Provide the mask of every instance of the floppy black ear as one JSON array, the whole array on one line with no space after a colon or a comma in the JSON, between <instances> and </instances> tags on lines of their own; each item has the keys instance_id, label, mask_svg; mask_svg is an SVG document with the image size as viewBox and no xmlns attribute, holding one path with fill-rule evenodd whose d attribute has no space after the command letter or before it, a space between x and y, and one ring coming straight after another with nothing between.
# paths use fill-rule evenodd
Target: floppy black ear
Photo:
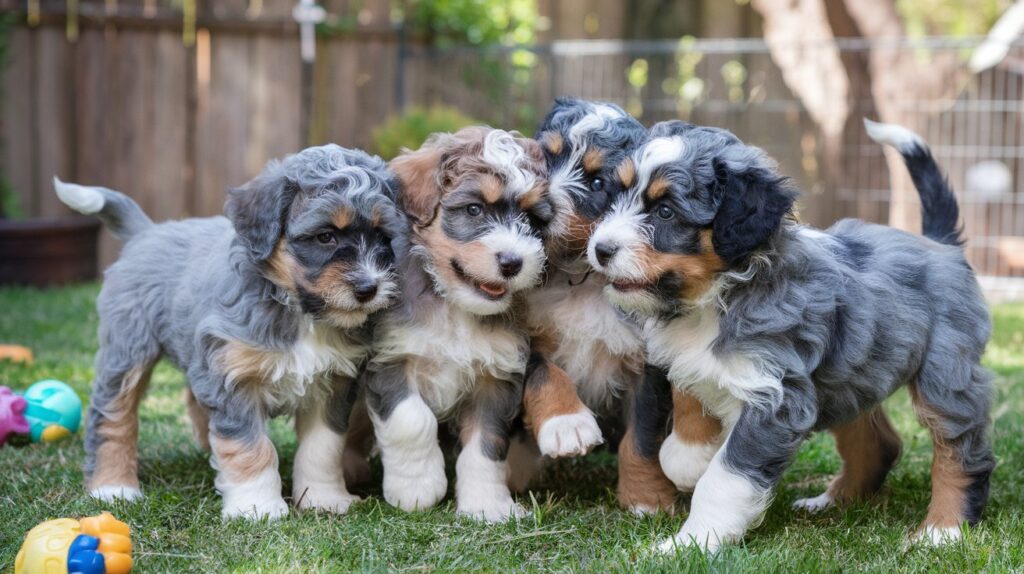
<instances>
[{"instance_id":1,"label":"floppy black ear","mask_svg":"<svg viewBox=\"0 0 1024 574\"><path fill-rule=\"evenodd\" d=\"M756 249L766 243L779 227L784 216L789 213L798 193L789 185L789 179L779 175L772 170L761 167L753 168L737 173L724 162L716 159L714 163L716 178L716 194L719 198L719 207L712 224L712 241L716 253L730 267L740 264Z\"/></svg>"},{"instance_id":2,"label":"floppy black ear","mask_svg":"<svg viewBox=\"0 0 1024 574\"><path fill-rule=\"evenodd\" d=\"M297 191L295 186L278 170L268 168L265 172L241 187L229 189L225 207L226 216L233 224L237 234L248 244L250 258L255 262L262 262L269 258L283 233L285 218Z\"/></svg>"}]
</instances>

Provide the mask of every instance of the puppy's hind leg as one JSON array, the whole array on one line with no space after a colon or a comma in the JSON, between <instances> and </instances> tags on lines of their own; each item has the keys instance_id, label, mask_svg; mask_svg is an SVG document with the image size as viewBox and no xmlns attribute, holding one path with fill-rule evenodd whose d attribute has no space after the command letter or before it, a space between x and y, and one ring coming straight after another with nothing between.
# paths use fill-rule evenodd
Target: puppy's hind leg
<instances>
[{"instance_id":1,"label":"puppy's hind leg","mask_svg":"<svg viewBox=\"0 0 1024 574\"><path fill-rule=\"evenodd\" d=\"M96 359L96 376L93 384L85 431L86 458L84 467L87 489L93 497L107 502L117 499L133 500L141 496L138 474L138 408L153 369L161 354L155 342L112 337L108 329L101 328L102 345Z\"/></svg>"},{"instance_id":2,"label":"puppy's hind leg","mask_svg":"<svg viewBox=\"0 0 1024 574\"><path fill-rule=\"evenodd\" d=\"M829 507L836 503L863 499L879 491L890 470L899 458L901 451L901 441L880 405L863 413L853 420L832 430L838 451L843 461L842 471L833 479L826 491L819 496L797 500L794 504L795 508L815 512Z\"/></svg>"},{"instance_id":3,"label":"puppy's hind leg","mask_svg":"<svg viewBox=\"0 0 1024 574\"><path fill-rule=\"evenodd\" d=\"M209 414L205 406L201 405L195 397L190 388L186 388L184 392L187 413L193 428L193 434L197 445L203 450L208 452L210 451L209 432Z\"/></svg>"},{"instance_id":4,"label":"puppy's hind leg","mask_svg":"<svg viewBox=\"0 0 1024 574\"><path fill-rule=\"evenodd\" d=\"M355 384L351 381L338 377L331 389L325 405L321 400L313 400L299 409L295 423L299 445L295 456L293 476L293 502L297 508L311 508L342 514L360 498L348 492L343 471L343 458L346 447L346 433L355 396Z\"/></svg>"},{"instance_id":5,"label":"puppy's hind leg","mask_svg":"<svg viewBox=\"0 0 1024 574\"><path fill-rule=\"evenodd\" d=\"M663 370L649 365L642 379L630 395L626 414L627 430L619 445L618 454L618 476L617 495L619 504L635 514L652 514L661 510L673 513L677 494L676 486L666 476L659 462L658 445L664 438L672 403L671 386Z\"/></svg>"},{"instance_id":6,"label":"puppy's hind leg","mask_svg":"<svg viewBox=\"0 0 1024 574\"><path fill-rule=\"evenodd\" d=\"M961 534L961 525L965 521L972 525L978 522L988 499L990 475L995 464L988 435L990 388L989 376L980 365L971 365L965 369L949 368L942 373L944 381L938 381L929 370L923 369L919 381L911 387L911 395L920 419L930 430L933 438L932 497L926 518L914 538L936 544L957 540ZM965 371L966 385L949 379Z\"/></svg>"}]
</instances>

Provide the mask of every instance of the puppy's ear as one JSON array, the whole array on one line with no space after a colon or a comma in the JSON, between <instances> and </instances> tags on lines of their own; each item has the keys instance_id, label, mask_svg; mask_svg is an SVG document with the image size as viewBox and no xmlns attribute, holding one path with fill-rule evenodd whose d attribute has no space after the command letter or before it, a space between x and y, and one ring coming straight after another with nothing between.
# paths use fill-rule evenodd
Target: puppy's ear
<instances>
[{"instance_id":1,"label":"puppy's ear","mask_svg":"<svg viewBox=\"0 0 1024 574\"><path fill-rule=\"evenodd\" d=\"M440 145L429 142L416 151L404 153L391 161L389 166L397 177L400 184L398 202L402 209L420 226L427 226L433 221L442 196L441 182L439 180L439 172L443 153Z\"/></svg>"},{"instance_id":2,"label":"puppy's ear","mask_svg":"<svg viewBox=\"0 0 1024 574\"><path fill-rule=\"evenodd\" d=\"M229 189L225 207L226 216L232 222L237 233L248 245L250 258L255 262L262 262L270 257L277 243L283 234L287 214L298 189L284 174L277 164L267 166L263 173L241 187Z\"/></svg>"},{"instance_id":3,"label":"puppy's ear","mask_svg":"<svg viewBox=\"0 0 1024 574\"><path fill-rule=\"evenodd\" d=\"M716 158L713 162L716 176L716 187L714 191L719 207L712 223L712 240L715 251L730 268L741 263L756 249L768 241L779 227L784 216L789 213L798 193L790 186L788 178L779 175L774 170L761 165L753 167L745 166L740 171L730 166L728 162ZM761 163L761 157L754 160Z\"/></svg>"}]
</instances>

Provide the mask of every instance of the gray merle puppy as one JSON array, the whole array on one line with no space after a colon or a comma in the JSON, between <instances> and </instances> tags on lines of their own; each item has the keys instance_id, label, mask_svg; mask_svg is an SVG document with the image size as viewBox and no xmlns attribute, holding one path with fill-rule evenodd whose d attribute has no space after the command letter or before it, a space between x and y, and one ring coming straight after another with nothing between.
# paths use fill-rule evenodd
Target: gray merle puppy
<instances>
[{"instance_id":1,"label":"gray merle puppy","mask_svg":"<svg viewBox=\"0 0 1024 574\"><path fill-rule=\"evenodd\" d=\"M343 513L358 498L348 493L341 469L348 418L356 394L354 380L369 351L369 316L390 304L398 290L393 270L394 250L402 248L404 219L394 205L395 181L380 158L328 144L269 163L256 179L228 193L226 216L153 223L129 197L109 189L54 182L60 200L82 213L95 214L125 245L119 259L108 269L98 301L100 345L86 431L86 476L89 493L103 500L141 496L137 470L138 407L154 365L164 356L186 374L190 387L188 406L199 444L210 449L225 517L276 518L289 512L282 495L277 453L267 434L267 418L294 413L299 445L295 458L293 500L297 506Z\"/></svg>"},{"instance_id":2,"label":"gray merle puppy","mask_svg":"<svg viewBox=\"0 0 1024 574\"><path fill-rule=\"evenodd\" d=\"M821 232L795 223L789 217L796 193L760 149L745 145L730 132L676 121L655 125L648 140L634 155L636 179L591 235L588 257L610 281L604 292L619 307L644 318L650 377L666 378L674 387L694 394L723 424L727 438L696 485L689 516L677 535L662 545L663 550L694 544L710 549L740 538L765 510L772 492L800 444L815 430L832 430L845 465L824 495L796 503L801 508L814 509L873 494L881 485L900 452L900 442L880 405L883 400L906 383L920 418L933 434L932 502L916 538L938 543L960 537L962 522L977 522L986 503L993 460L988 432L991 383L980 361L991 331L988 311L962 249L956 201L921 138L898 126L868 124L871 137L894 146L904 155L922 199L924 237L856 220L844 220Z\"/></svg>"}]
</instances>

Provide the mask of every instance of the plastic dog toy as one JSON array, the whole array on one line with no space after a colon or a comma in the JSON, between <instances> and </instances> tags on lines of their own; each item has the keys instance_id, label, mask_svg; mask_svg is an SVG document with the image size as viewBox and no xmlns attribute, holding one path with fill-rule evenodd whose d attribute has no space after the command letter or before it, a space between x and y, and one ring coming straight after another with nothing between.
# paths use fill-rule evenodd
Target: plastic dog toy
<instances>
[{"instance_id":1,"label":"plastic dog toy","mask_svg":"<svg viewBox=\"0 0 1024 574\"><path fill-rule=\"evenodd\" d=\"M81 400L70 386L58 380L44 380L34 384L25 391L24 398L29 403L24 415L30 426L30 434L32 442L51 442L62 439L76 432L81 422L82 404Z\"/></svg>"},{"instance_id":2,"label":"plastic dog toy","mask_svg":"<svg viewBox=\"0 0 1024 574\"><path fill-rule=\"evenodd\" d=\"M27 405L25 398L14 393L7 387L0 386L0 447L5 444L8 436L12 434L29 434L30 426L24 415Z\"/></svg>"},{"instance_id":3,"label":"plastic dog toy","mask_svg":"<svg viewBox=\"0 0 1024 574\"><path fill-rule=\"evenodd\" d=\"M63 518L41 523L28 532L24 542L15 559L14 574L127 574L132 568L130 528L106 511L99 515L78 520Z\"/></svg>"}]
</instances>

